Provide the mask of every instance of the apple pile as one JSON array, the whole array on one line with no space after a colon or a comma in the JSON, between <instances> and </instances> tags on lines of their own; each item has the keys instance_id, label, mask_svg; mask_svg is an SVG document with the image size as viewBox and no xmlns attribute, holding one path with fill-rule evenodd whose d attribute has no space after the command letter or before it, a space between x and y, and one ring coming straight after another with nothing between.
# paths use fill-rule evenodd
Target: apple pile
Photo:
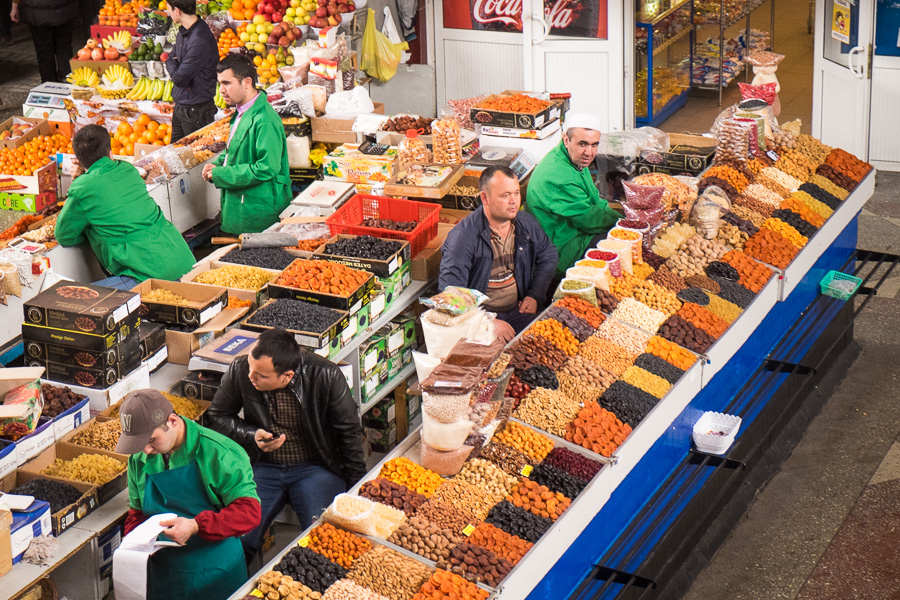
<instances>
[{"instance_id":1,"label":"apple pile","mask_svg":"<svg viewBox=\"0 0 900 600\"><path fill-rule=\"evenodd\" d=\"M261 15L267 22L277 23L281 22L285 16L286 10L290 5L289 0L260 0L257 5L255 15Z\"/></svg>"},{"instance_id":2,"label":"apple pile","mask_svg":"<svg viewBox=\"0 0 900 600\"><path fill-rule=\"evenodd\" d=\"M82 61L127 61L127 56L120 53L117 49L110 47L104 49L100 43L94 38L89 38L86 43L76 54L75 59Z\"/></svg>"},{"instance_id":3,"label":"apple pile","mask_svg":"<svg viewBox=\"0 0 900 600\"><path fill-rule=\"evenodd\" d=\"M303 34L298 26L291 27L289 23L279 23L273 27L272 31L268 35L267 40L267 44L283 47L293 46L295 41L302 39Z\"/></svg>"},{"instance_id":4,"label":"apple pile","mask_svg":"<svg viewBox=\"0 0 900 600\"><path fill-rule=\"evenodd\" d=\"M317 0L318 6L314 14L309 21L309 26L317 28L323 28L329 26L338 26L341 22L341 15L345 13L351 13L356 10L355 3L351 0Z\"/></svg>"},{"instance_id":5,"label":"apple pile","mask_svg":"<svg viewBox=\"0 0 900 600\"><path fill-rule=\"evenodd\" d=\"M299 26L304 25L308 25L317 7L316 0L290 0L290 5L286 10L283 22L293 23Z\"/></svg>"}]
</instances>

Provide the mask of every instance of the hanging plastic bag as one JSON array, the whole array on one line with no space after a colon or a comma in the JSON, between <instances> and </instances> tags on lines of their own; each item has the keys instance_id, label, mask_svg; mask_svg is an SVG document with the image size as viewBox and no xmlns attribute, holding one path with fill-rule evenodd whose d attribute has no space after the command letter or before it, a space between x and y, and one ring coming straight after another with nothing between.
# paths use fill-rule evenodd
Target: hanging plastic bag
<instances>
[{"instance_id":1,"label":"hanging plastic bag","mask_svg":"<svg viewBox=\"0 0 900 600\"><path fill-rule=\"evenodd\" d=\"M362 41L362 54L360 62L360 69L382 82L390 80L394 75L400 62L403 50L408 50L408 43L393 44L387 37L376 29L373 9L368 9L366 25Z\"/></svg>"}]
</instances>

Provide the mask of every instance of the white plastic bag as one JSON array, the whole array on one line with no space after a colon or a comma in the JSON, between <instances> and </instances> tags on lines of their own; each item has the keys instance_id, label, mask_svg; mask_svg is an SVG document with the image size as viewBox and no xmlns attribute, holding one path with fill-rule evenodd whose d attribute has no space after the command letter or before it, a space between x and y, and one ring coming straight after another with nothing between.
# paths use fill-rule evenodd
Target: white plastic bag
<instances>
[{"instance_id":1,"label":"white plastic bag","mask_svg":"<svg viewBox=\"0 0 900 600\"><path fill-rule=\"evenodd\" d=\"M370 98L367 90L364 86L359 86L350 91L344 91L336 92L329 97L325 109L326 116L330 118L343 118L354 117L359 114L371 114L374 110L374 104Z\"/></svg>"}]
</instances>

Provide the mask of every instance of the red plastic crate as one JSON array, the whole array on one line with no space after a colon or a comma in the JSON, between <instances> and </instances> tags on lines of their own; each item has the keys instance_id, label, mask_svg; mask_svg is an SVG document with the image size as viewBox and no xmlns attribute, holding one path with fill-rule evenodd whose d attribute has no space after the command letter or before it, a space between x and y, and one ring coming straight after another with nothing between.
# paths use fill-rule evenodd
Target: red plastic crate
<instances>
[{"instance_id":1,"label":"red plastic crate","mask_svg":"<svg viewBox=\"0 0 900 600\"><path fill-rule=\"evenodd\" d=\"M438 221L441 205L432 203L361 194L356 194L334 213L326 218L326 223L329 227L332 236L340 234L357 235L369 235L382 238L404 240L410 243L412 256L418 254L437 235ZM418 221L419 223L412 232L403 232L380 228L368 227L361 224L366 218L389 219L395 221Z\"/></svg>"}]
</instances>

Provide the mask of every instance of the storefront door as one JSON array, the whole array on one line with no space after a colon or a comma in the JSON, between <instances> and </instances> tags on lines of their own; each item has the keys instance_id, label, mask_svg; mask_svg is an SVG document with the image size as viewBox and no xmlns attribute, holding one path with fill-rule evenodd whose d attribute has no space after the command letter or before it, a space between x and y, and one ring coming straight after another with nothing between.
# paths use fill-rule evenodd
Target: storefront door
<instances>
[{"instance_id":1,"label":"storefront door","mask_svg":"<svg viewBox=\"0 0 900 600\"><path fill-rule=\"evenodd\" d=\"M872 62L871 118L869 146L869 160L879 169L900 171L900 121L897 117L897 108L900 101L900 4L892 0L878 0L876 6L874 46L874 54Z\"/></svg>"},{"instance_id":2,"label":"storefront door","mask_svg":"<svg viewBox=\"0 0 900 600\"><path fill-rule=\"evenodd\" d=\"M870 103L872 84L871 64L874 5L873 0L820 0L817 4L816 16L817 30L815 45L812 135L829 145L840 147L857 156L869 159Z\"/></svg>"}]
</instances>

